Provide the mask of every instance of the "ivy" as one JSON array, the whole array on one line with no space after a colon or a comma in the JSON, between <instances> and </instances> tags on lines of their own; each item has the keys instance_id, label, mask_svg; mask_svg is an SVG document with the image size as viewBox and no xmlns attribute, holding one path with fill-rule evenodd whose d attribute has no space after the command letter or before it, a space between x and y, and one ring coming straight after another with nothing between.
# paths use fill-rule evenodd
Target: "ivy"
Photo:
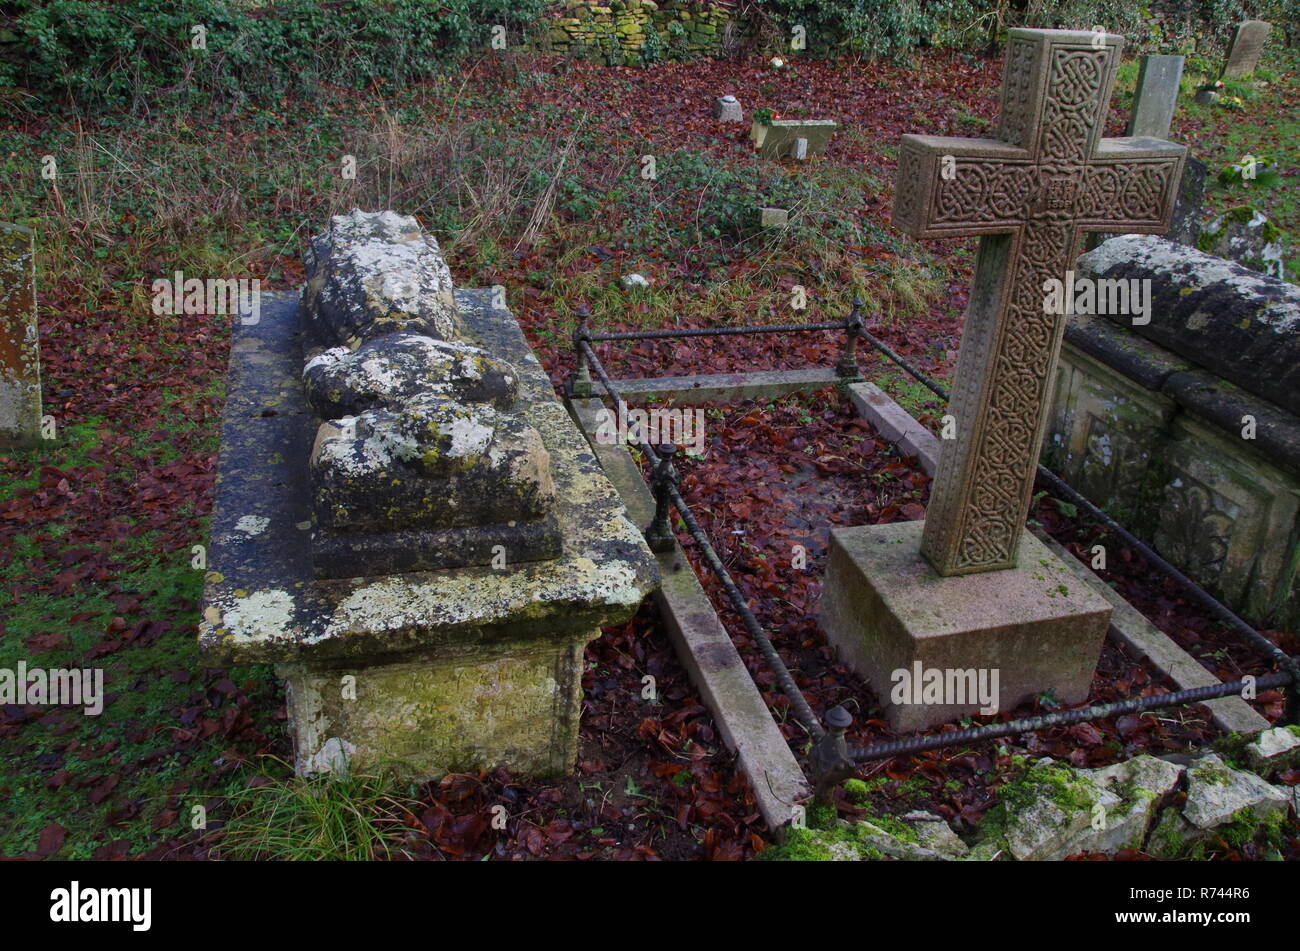
<instances>
[{"instance_id":1,"label":"ivy","mask_svg":"<svg viewBox=\"0 0 1300 951\"><path fill-rule=\"evenodd\" d=\"M0 68L0 83L24 86L48 98L65 97L81 108L118 108L170 94L223 101L239 99L274 100L292 89L309 90L320 82L362 88L375 84L402 84L432 73L449 57L487 44L491 26L500 24L516 34L538 20L546 0L282 0L259 8L229 0L17 0L11 30L18 39L5 45ZM203 27L202 49L195 49L195 25Z\"/></svg>"}]
</instances>

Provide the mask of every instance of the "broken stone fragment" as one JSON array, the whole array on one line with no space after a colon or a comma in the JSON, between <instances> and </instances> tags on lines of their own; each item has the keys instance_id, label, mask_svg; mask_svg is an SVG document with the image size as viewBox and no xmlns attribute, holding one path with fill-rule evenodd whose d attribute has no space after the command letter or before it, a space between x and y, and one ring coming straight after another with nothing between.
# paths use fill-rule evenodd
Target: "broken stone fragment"
<instances>
[{"instance_id":1,"label":"broken stone fragment","mask_svg":"<svg viewBox=\"0 0 1300 951\"><path fill-rule=\"evenodd\" d=\"M316 355L305 364L303 376L306 395L315 412L324 419L336 419L377 408L392 409L420 395L441 396L457 402L486 404L507 411L517 399L519 374L510 364L498 359L486 350L456 341L445 341L403 331L371 339L356 350L335 346Z\"/></svg>"},{"instance_id":2,"label":"broken stone fragment","mask_svg":"<svg viewBox=\"0 0 1300 951\"><path fill-rule=\"evenodd\" d=\"M433 237L424 233L414 218L389 211L374 213L353 210L350 214L333 217L328 231L313 238L305 259L307 279L303 292L303 308L308 335L322 346L355 345L367 339L403 329L441 339L456 337L459 323L450 272Z\"/></svg>"},{"instance_id":3,"label":"broken stone fragment","mask_svg":"<svg viewBox=\"0 0 1300 951\"><path fill-rule=\"evenodd\" d=\"M1199 829L1211 829L1233 820L1234 815L1243 810L1251 810L1256 817L1262 817L1271 812L1286 812L1290 805L1289 798L1257 775L1228 767L1217 754L1210 753L1201 757L1188 768L1188 786L1186 803L1183 809L1183 816Z\"/></svg>"},{"instance_id":4,"label":"broken stone fragment","mask_svg":"<svg viewBox=\"0 0 1300 951\"><path fill-rule=\"evenodd\" d=\"M1095 770L1079 770L1079 774L1118 796L1121 801L1093 816L1088 828L1062 850L1065 855L1081 853L1112 853L1125 849L1141 849L1160 800L1178 786L1184 767L1144 754L1132 759Z\"/></svg>"},{"instance_id":5,"label":"broken stone fragment","mask_svg":"<svg viewBox=\"0 0 1300 951\"><path fill-rule=\"evenodd\" d=\"M377 531L422 527L460 527L539 518L549 512L555 499L548 454L537 431L517 416L503 414L484 403L467 405L434 394L409 402L399 411L375 410L321 424L311 458L314 511L318 526L332 530Z\"/></svg>"},{"instance_id":6,"label":"broken stone fragment","mask_svg":"<svg viewBox=\"0 0 1300 951\"><path fill-rule=\"evenodd\" d=\"M959 858L966 855L970 849L965 842L957 836L943 818L935 814L922 811L915 811L905 815L903 819L910 827L916 835L920 845L947 857Z\"/></svg>"},{"instance_id":7,"label":"broken stone fragment","mask_svg":"<svg viewBox=\"0 0 1300 951\"><path fill-rule=\"evenodd\" d=\"M1283 726L1261 732L1253 742L1246 746L1245 751L1249 765L1257 772L1267 775L1282 769L1291 767L1300 762L1300 727L1287 727Z\"/></svg>"}]
</instances>

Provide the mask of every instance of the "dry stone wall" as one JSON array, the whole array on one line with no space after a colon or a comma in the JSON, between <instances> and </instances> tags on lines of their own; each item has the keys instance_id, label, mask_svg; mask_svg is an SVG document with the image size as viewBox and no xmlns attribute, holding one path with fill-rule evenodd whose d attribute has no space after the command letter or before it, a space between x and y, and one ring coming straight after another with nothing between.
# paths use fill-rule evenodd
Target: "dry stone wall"
<instances>
[{"instance_id":1,"label":"dry stone wall","mask_svg":"<svg viewBox=\"0 0 1300 951\"><path fill-rule=\"evenodd\" d=\"M678 0L610 0L605 4L583 0L571 0L560 11L547 32L548 43L553 50L601 59L608 63L631 65L665 59L680 59L721 52L732 20L729 8L717 3L682 2Z\"/></svg>"}]
</instances>

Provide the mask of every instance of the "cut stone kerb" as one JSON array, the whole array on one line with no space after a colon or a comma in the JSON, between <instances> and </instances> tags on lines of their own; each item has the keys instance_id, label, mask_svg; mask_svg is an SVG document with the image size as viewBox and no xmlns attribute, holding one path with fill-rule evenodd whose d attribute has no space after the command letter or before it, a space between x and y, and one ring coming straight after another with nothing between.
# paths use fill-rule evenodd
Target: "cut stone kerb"
<instances>
[{"instance_id":1,"label":"cut stone kerb","mask_svg":"<svg viewBox=\"0 0 1300 951\"><path fill-rule=\"evenodd\" d=\"M893 222L918 238L981 236L950 409L957 421L955 441L943 453L931 496L922 551L937 571L946 576L1014 567L1032 491L1037 458L1046 424L1047 387L1059 354L1064 318L1044 311L1044 285L1072 268L1085 231L1160 233L1167 231L1185 156L1184 147L1151 138L1101 138L1122 41L1118 36L1073 31L1013 29L1009 31L997 138L987 139L906 135L902 137Z\"/></svg>"},{"instance_id":2,"label":"cut stone kerb","mask_svg":"<svg viewBox=\"0 0 1300 951\"><path fill-rule=\"evenodd\" d=\"M222 664L273 663L284 679L298 772L391 768L425 777L498 766L527 774L565 774L576 760L584 647L604 626L629 620L658 579L652 555L567 414L514 319L489 290L455 291L445 282L458 339L441 339L386 318L395 311L377 307L382 332L374 332L364 313L376 300L363 282L337 284L329 314L307 308L324 294L271 295L258 324L235 326L200 637L205 660ZM369 244L397 215L354 215L317 243L317 274L361 273L362 265L344 259L359 246L361 261L389 258ZM321 350L313 325L345 328L350 338ZM395 227L394 243L437 247ZM439 284L416 272L411 286ZM359 245L339 239L348 232L364 236Z\"/></svg>"}]
</instances>

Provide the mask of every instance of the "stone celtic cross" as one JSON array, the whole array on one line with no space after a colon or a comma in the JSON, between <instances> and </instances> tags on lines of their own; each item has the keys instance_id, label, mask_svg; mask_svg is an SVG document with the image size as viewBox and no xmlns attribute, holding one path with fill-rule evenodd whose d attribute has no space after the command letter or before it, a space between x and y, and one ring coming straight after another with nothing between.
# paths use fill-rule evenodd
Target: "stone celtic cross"
<instances>
[{"instance_id":1,"label":"stone celtic cross","mask_svg":"<svg viewBox=\"0 0 1300 951\"><path fill-rule=\"evenodd\" d=\"M949 411L956 419L956 439L945 442L932 490L921 546L924 557L943 576L1013 568L1028 509L1047 415L1046 401L1064 330L1064 317L1045 311L1045 281L1063 281L1077 256L1084 232L1161 233L1168 229L1186 149L1154 138L1101 138L1123 38L1103 33L1015 29L1009 31L996 139L904 135L901 142L893 222L918 238L981 236Z\"/></svg>"}]
</instances>

